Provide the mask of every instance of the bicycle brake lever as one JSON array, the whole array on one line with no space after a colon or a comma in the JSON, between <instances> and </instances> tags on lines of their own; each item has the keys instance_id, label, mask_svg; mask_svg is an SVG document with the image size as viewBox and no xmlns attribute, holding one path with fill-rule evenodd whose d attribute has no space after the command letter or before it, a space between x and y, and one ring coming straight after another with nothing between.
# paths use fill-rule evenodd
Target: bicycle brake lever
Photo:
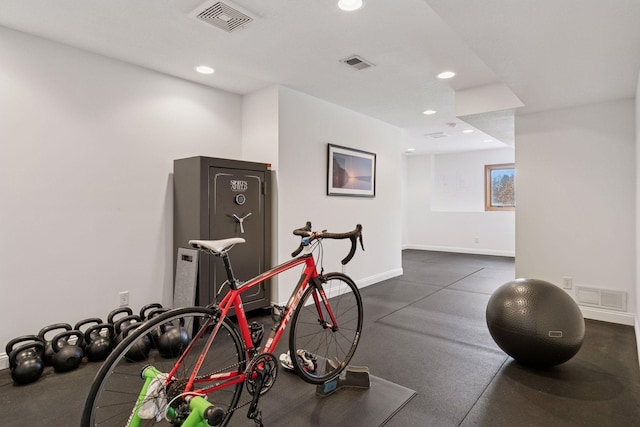
<instances>
[{"instance_id":1,"label":"bicycle brake lever","mask_svg":"<svg viewBox=\"0 0 640 427\"><path fill-rule=\"evenodd\" d=\"M350 250L347 255L341 262L342 265L346 265L353 257L355 253L357 247L356 243L357 237L353 236L351 238L350 236L351 246Z\"/></svg>"}]
</instances>

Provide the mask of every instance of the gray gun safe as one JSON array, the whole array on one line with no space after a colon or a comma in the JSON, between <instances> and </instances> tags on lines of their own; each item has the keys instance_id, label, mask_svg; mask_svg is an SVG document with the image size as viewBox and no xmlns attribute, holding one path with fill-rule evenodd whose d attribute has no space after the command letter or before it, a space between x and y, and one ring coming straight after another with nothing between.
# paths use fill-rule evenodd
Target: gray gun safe
<instances>
[{"instance_id":1,"label":"gray gun safe","mask_svg":"<svg viewBox=\"0 0 640 427\"><path fill-rule=\"evenodd\" d=\"M174 261L180 247L189 248L188 241L194 239L211 240L242 236L247 242L236 246L229 252L234 274L238 280L245 281L269 269L271 257L271 172L268 164L199 156L174 160ZM196 295L196 305L205 306L218 297L218 290L227 278L222 260L218 257L200 253ZM270 285L266 282L242 294L244 309L251 310L270 306ZM220 295L229 290L225 286Z\"/></svg>"}]
</instances>

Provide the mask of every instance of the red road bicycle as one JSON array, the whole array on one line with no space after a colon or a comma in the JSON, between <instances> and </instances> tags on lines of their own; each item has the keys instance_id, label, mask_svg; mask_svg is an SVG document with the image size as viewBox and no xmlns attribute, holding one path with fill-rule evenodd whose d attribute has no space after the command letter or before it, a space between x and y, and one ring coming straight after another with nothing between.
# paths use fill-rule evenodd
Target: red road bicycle
<instances>
[{"instance_id":1,"label":"red road bicycle","mask_svg":"<svg viewBox=\"0 0 640 427\"><path fill-rule=\"evenodd\" d=\"M86 401L81 426L145 426L158 425L190 427L225 426L237 410L248 405L247 416L261 426L261 414L258 408L258 399L273 387L277 376L279 363L274 352L287 326L291 322L288 345L291 365L301 378L312 384L322 384L335 378L344 370L354 354L361 334L363 314L361 297L355 282L343 273L322 273L322 239L351 239L351 249L341 264L346 265L355 254L358 239L363 250L361 225L346 233L313 232L308 221L306 226L293 232L303 240L291 259L243 283L235 278L228 253L235 244L245 243L242 238L205 241L199 240L189 241L192 246L212 255L222 257L227 274L229 291L219 303L215 302L205 307L178 308L152 318L139 326L125 329L128 333L97 373ZM272 277L304 263L304 270L286 306L274 306L274 324L263 346L263 330L257 322L248 323L240 295ZM244 387L250 396L245 402L240 400ZM234 314L237 322L232 322L229 316ZM319 273L314 252L319 260Z\"/></svg>"}]
</instances>

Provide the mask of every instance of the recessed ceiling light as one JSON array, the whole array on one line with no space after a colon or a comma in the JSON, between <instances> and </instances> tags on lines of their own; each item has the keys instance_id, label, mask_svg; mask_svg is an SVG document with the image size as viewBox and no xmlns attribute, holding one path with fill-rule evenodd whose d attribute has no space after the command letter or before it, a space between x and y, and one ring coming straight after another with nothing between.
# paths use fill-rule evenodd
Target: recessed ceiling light
<instances>
[{"instance_id":1,"label":"recessed ceiling light","mask_svg":"<svg viewBox=\"0 0 640 427\"><path fill-rule=\"evenodd\" d=\"M208 66L204 65L200 65L200 66L195 67L195 70L200 73L203 74L212 74L216 71L214 69Z\"/></svg>"},{"instance_id":2,"label":"recessed ceiling light","mask_svg":"<svg viewBox=\"0 0 640 427\"><path fill-rule=\"evenodd\" d=\"M472 133L475 131L471 129L466 129L462 131L462 132L467 134Z\"/></svg>"},{"instance_id":3,"label":"recessed ceiling light","mask_svg":"<svg viewBox=\"0 0 640 427\"><path fill-rule=\"evenodd\" d=\"M449 71L444 71L444 72L439 73L437 77L441 79L449 79L455 76L456 75L455 72Z\"/></svg>"},{"instance_id":4,"label":"recessed ceiling light","mask_svg":"<svg viewBox=\"0 0 640 427\"><path fill-rule=\"evenodd\" d=\"M422 112L424 113L422 114L427 115L432 115L438 113L436 112L438 111L429 109Z\"/></svg>"},{"instance_id":5,"label":"recessed ceiling light","mask_svg":"<svg viewBox=\"0 0 640 427\"><path fill-rule=\"evenodd\" d=\"M363 0L339 0L338 5L339 8L345 11L352 11L360 9L363 5Z\"/></svg>"},{"instance_id":6,"label":"recessed ceiling light","mask_svg":"<svg viewBox=\"0 0 640 427\"><path fill-rule=\"evenodd\" d=\"M406 152L411 153L411 152L415 152L417 150L414 148L408 148L406 151Z\"/></svg>"}]
</instances>

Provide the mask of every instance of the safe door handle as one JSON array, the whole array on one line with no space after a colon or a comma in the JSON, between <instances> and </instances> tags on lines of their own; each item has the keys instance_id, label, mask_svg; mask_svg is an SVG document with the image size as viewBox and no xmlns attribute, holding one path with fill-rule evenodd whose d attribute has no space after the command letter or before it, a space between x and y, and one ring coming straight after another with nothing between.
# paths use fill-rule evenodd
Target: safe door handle
<instances>
[{"instance_id":1,"label":"safe door handle","mask_svg":"<svg viewBox=\"0 0 640 427\"><path fill-rule=\"evenodd\" d=\"M244 220L252 214L251 212L249 213L248 213L242 217L240 217L236 214L231 215L240 225L240 230L243 235L245 231L244 230L243 224Z\"/></svg>"}]
</instances>

